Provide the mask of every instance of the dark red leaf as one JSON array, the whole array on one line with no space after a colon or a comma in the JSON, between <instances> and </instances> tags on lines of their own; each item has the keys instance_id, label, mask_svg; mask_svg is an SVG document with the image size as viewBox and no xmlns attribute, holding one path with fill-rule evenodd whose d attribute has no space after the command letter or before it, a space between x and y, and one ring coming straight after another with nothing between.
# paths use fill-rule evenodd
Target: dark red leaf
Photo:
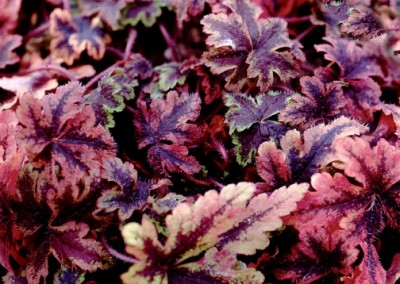
<instances>
[{"instance_id":1,"label":"dark red leaf","mask_svg":"<svg viewBox=\"0 0 400 284\"><path fill-rule=\"evenodd\" d=\"M113 140L109 133L102 126L96 126L94 112L90 107L86 106L81 110L80 104L84 89L77 83L70 83L57 89L56 93L47 95L41 100L36 99L32 93L26 93L21 99L21 104L17 110L17 116L21 125L18 128L18 142L20 146L25 148L31 161L38 167L44 165L51 173L51 178L56 178L60 175L65 178L77 178L91 171L99 170L103 158L115 155L115 148Z\"/></svg>"},{"instance_id":2,"label":"dark red leaf","mask_svg":"<svg viewBox=\"0 0 400 284\"><path fill-rule=\"evenodd\" d=\"M228 90L239 91L249 82L249 78L255 79L257 84L261 91L266 91L272 84L274 80L274 76L278 76L281 80L285 82L298 75L298 64L304 57L298 42L290 40L288 36L286 22L278 18L262 19L258 19L261 12L260 8L246 0L237 0L233 1L226 1L223 3L230 8L231 13L227 15L223 13L217 14L206 15L201 22L203 26L203 31L209 35L206 42L211 48L208 52L203 54L204 63L209 67L214 74L224 74L227 82L225 86Z\"/></svg>"},{"instance_id":3,"label":"dark red leaf","mask_svg":"<svg viewBox=\"0 0 400 284\"><path fill-rule=\"evenodd\" d=\"M165 174L182 171L191 174L199 171L200 166L194 157L188 155L188 151L187 146L197 141L202 134L202 130L193 123L197 118L200 111L200 97L196 94L190 94L184 93L180 95L176 91L172 91L167 94L166 100L160 99L154 100L148 108L144 101L138 101L138 111L136 111L134 123L139 139L139 150L149 145L148 156L150 165Z\"/></svg>"},{"instance_id":4,"label":"dark red leaf","mask_svg":"<svg viewBox=\"0 0 400 284\"><path fill-rule=\"evenodd\" d=\"M310 77L306 76L301 78L300 82L302 87L302 93L305 96L296 95L292 97L290 102L286 107L279 115L279 120L297 128L304 130L322 122L327 122L333 120L338 115L342 113L342 109L346 104L343 95L342 86L336 82L329 83L326 85L316 77Z\"/></svg>"}]
</instances>

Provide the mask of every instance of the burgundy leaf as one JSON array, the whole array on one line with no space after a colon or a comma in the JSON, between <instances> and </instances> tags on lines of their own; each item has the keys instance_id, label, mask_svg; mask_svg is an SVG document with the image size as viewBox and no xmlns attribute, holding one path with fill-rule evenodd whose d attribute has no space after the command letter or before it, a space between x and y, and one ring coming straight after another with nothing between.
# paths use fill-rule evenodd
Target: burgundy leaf
<instances>
[{"instance_id":1,"label":"burgundy leaf","mask_svg":"<svg viewBox=\"0 0 400 284\"><path fill-rule=\"evenodd\" d=\"M117 158L116 158L106 160L104 167L106 174L105 178L110 181L117 183L118 187L103 191L101 198L97 202L99 208L103 209L107 212L111 212L118 209L118 215L121 221L127 220L133 214L134 210L139 209L145 204L152 184L137 180L137 172L132 165L126 162L124 163Z\"/></svg>"},{"instance_id":2,"label":"burgundy leaf","mask_svg":"<svg viewBox=\"0 0 400 284\"><path fill-rule=\"evenodd\" d=\"M38 167L45 165L51 173L51 178L55 178L60 174L65 178L77 178L89 172L98 170L104 157L114 156L115 148L113 140L108 132L100 126L96 126L94 112L90 107L84 106L81 111L79 104L82 99L84 89L77 83L70 83L57 89L56 93L47 95L41 100L35 99L33 94L27 92L21 99L21 104L17 110L17 116L21 125L18 128L18 142L20 146L25 148L31 161ZM62 171L58 172L57 167Z\"/></svg>"},{"instance_id":3,"label":"burgundy leaf","mask_svg":"<svg viewBox=\"0 0 400 284\"><path fill-rule=\"evenodd\" d=\"M171 172L176 172L183 171L189 174L192 174L199 171L199 164L193 157L188 155L188 151L187 146L197 141L203 132L193 123L197 118L200 110L200 99L198 95L184 93L180 95L176 91L172 91L167 94L166 100L160 99L154 100L148 108L144 101L138 101L139 110L136 111L134 124L139 138L139 150L149 145L148 155L149 163L158 170L167 175Z\"/></svg>"},{"instance_id":4,"label":"burgundy leaf","mask_svg":"<svg viewBox=\"0 0 400 284\"><path fill-rule=\"evenodd\" d=\"M363 40L367 40L371 39L380 35L384 32L381 24L377 18L373 14L372 10L364 6L360 6L356 8L350 9L350 15L341 23L340 28L342 32L356 38L359 38Z\"/></svg>"},{"instance_id":5,"label":"burgundy leaf","mask_svg":"<svg viewBox=\"0 0 400 284\"><path fill-rule=\"evenodd\" d=\"M300 82L302 87L302 93L305 96L296 95L291 98L291 101L283 111L279 115L279 120L290 125L298 128L304 130L322 122L326 123L334 119L338 115L342 113L342 108L346 105L344 101L342 86L338 83L334 82L324 85L323 82L316 77L310 77L306 76L301 78Z\"/></svg>"},{"instance_id":6,"label":"burgundy leaf","mask_svg":"<svg viewBox=\"0 0 400 284\"><path fill-rule=\"evenodd\" d=\"M71 221L59 227L52 227L51 247L51 251L61 264L70 268L78 268L84 271L88 271L92 272L100 268L104 268L105 263L109 259L101 244L97 241L89 236L88 237L89 230L89 226L83 223L76 223L75 221Z\"/></svg>"},{"instance_id":7,"label":"burgundy leaf","mask_svg":"<svg viewBox=\"0 0 400 284\"><path fill-rule=\"evenodd\" d=\"M286 24L283 20L277 18L263 19L258 19L261 11L258 7L250 3L246 0L224 1L233 13L227 15L222 13L218 14L213 14L205 16L201 22L203 26L203 31L209 35L206 41L211 49L203 55L204 62L211 70L215 74L224 74L227 82L225 86L228 90L236 91L240 91L244 85L249 84L249 78L255 79L257 84L261 91L266 91L272 84L274 80L274 76L278 76L281 80L285 82L298 75L298 63L305 58L300 50L300 44L289 39Z\"/></svg>"}]
</instances>

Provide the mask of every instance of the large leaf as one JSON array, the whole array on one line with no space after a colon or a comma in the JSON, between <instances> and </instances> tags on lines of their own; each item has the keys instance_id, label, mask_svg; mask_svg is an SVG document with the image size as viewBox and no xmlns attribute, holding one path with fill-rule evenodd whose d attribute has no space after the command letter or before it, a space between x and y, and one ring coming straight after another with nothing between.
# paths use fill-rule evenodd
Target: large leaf
<instances>
[{"instance_id":1,"label":"large leaf","mask_svg":"<svg viewBox=\"0 0 400 284\"><path fill-rule=\"evenodd\" d=\"M252 183L241 183L237 185L229 185L223 188L220 193L210 190L193 204L181 203L166 218L165 222L169 233L166 241L162 244L158 239L156 227L148 218L144 217L141 224L135 223L129 223L122 228L122 234L127 245L126 250L138 259L138 263L132 266L128 272L122 275L124 283L131 283L135 281L146 281L150 283L165 283L178 275L185 275L189 281L191 277L229 281L233 281L235 277L248 270L233 272L231 268L236 261L231 259L228 268L231 272L224 275L215 275L212 270L208 269L211 264L210 254L235 257L235 253L248 254L254 254L256 249L263 249L270 243L266 232L275 230L283 225L280 217L287 215L296 208L296 202L300 201L308 188L307 184L294 185L288 188L283 187L270 196L262 194L254 198L247 204L256 189ZM198 265L192 263L194 258L204 254L202 270ZM251 274L257 279L256 283L260 283L262 278L254 276L255 270ZM215 246L220 249L220 253L216 251ZM194 274L189 273L194 269Z\"/></svg>"},{"instance_id":2,"label":"large leaf","mask_svg":"<svg viewBox=\"0 0 400 284\"><path fill-rule=\"evenodd\" d=\"M193 156L188 155L188 151L187 146L195 142L200 138L202 131L193 123L199 115L200 111L200 97L196 94L190 94L184 93L180 95L174 91L170 91L165 100L161 99L156 99L147 107L145 101L138 101L138 109L135 113L135 117L134 124L138 135L139 149L149 146L148 153L149 163L158 170L167 175L171 172L176 172L183 171L190 174L200 171L200 166Z\"/></svg>"},{"instance_id":3,"label":"large leaf","mask_svg":"<svg viewBox=\"0 0 400 284\"><path fill-rule=\"evenodd\" d=\"M51 174L51 178L63 177L75 179L92 171L99 170L103 158L115 155L115 148L113 140L109 133L102 126L96 126L94 112L88 105L81 110L80 104L84 89L77 83L70 83L56 89L56 93L47 95L40 100L36 99L32 93L26 93L21 99L20 105L17 110L17 115L19 122L17 139L20 146L25 148L31 161L38 167L44 165Z\"/></svg>"},{"instance_id":4,"label":"large leaf","mask_svg":"<svg viewBox=\"0 0 400 284\"><path fill-rule=\"evenodd\" d=\"M233 91L240 91L244 85L249 84L249 79L254 79L261 91L265 91L272 85L275 76L285 82L298 75L299 63L304 57L298 42L290 40L287 31L286 22L278 18L258 19L261 11L257 6L246 0L228 0L223 3L231 9L231 14L220 13L205 16L201 22L205 33L209 35L206 42L210 47L209 51L203 54L204 63L209 67L214 74L223 74L226 78L226 89Z\"/></svg>"}]
</instances>

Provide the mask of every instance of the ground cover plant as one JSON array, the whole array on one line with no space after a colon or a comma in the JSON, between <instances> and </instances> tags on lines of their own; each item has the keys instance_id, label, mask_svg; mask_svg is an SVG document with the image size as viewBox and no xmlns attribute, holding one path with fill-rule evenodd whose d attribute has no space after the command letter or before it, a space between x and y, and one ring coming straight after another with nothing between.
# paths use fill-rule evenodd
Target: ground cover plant
<instances>
[{"instance_id":1,"label":"ground cover plant","mask_svg":"<svg viewBox=\"0 0 400 284\"><path fill-rule=\"evenodd\" d=\"M400 4L392 0L102 0L0 0L0 253L1 275L3 283L66 283L70 284L131 283L394 283L400 278Z\"/></svg>"}]
</instances>

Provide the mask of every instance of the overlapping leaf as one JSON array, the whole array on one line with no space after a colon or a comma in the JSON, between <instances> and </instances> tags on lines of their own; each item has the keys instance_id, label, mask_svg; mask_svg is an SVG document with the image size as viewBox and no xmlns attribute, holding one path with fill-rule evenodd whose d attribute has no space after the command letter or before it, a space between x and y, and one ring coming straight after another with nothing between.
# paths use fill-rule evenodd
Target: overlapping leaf
<instances>
[{"instance_id":1,"label":"overlapping leaf","mask_svg":"<svg viewBox=\"0 0 400 284\"><path fill-rule=\"evenodd\" d=\"M279 120L297 128L304 130L322 122L327 123L341 113L342 109L345 105L342 88L340 84L335 82L329 83L325 86L322 81L315 77L310 77L306 76L306 77L301 78L300 82L302 87L302 93L305 96L296 95L292 97L290 102L286 108L279 114Z\"/></svg>"},{"instance_id":2,"label":"overlapping leaf","mask_svg":"<svg viewBox=\"0 0 400 284\"><path fill-rule=\"evenodd\" d=\"M259 95L255 98L242 94L234 94L226 96L225 103L229 108L225 120L229 127L229 132L233 138L233 142L236 146L235 150L238 163L242 165L246 165L251 162L258 146L264 141L272 139L278 139L285 133L285 127L270 118L276 114L285 107L285 95L272 91L267 94L263 94Z\"/></svg>"},{"instance_id":3,"label":"overlapping leaf","mask_svg":"<svg viewBox=\"0 0 400 284\"><path fill-rule=\"evenodd\" d=\"M158 170L167 175L172 172L178 172L182 171L192 175L200 170L200 165L193 156L188 155L188 151L187 146L197 141L200 137L202 133L201 129L191 122L195 121L199 115L200 111L200 97L196 94L190 94L184 93L180 95L174 91L170 91L165 100L161 99L154 100L147 108L145 101L138 101L138 109L136 112L134 123L139 139L139 149L149 147L147 155L149 164Z\"/></svg>"},{"instance_id":4,"label":"overlapping leaf","mask_svg":"<svg viewBox=\"0 0 400 284\"><path fill-rule=\"evenodd\" d=\"M159 87L161 91L167 91L173 89L177 85L181 85L185 83L186 77L181 71L181 67L179 63L175 62L169 62L171 63L167 63L157 66L154 70L159 73Z\"/></svg>"},{"instance_id":5,"label":"overlapping leaf","mask_svg":"<svg viewBox=\"0 0 400 284\"><path fill-rule=\"evenodd\" d=\"M350 15L341 23L340 28L342 32L356 38L359 38L363 40L368 40L378 36L383 33L383 29L382 25L379 21L373 14L373 12L369 8L362 6L356 8L350 9Z\"/></svg>"},{"instance_id":6,"label":"overlapping leaf","mask_svg":"<svg viewBox=\"0 0 400 284\"><path fill-rule=\"evenodd\" d=\"M399 190L397 184L400 180L398 163L400 155L400 151L384 140L380 140L376 146L371 149L368 143L363 139L346 137L335 141L336 156L339 162L335 166L344 170L345 174L355 180L358 184L353 183L343 174L337 173L333 176L327 173L319 173L312 176L311 183L315 191L307 193L303 201L301 201L297 212L290 222L300 231L320 228L321 224L329 228L337 227L339 231L338 238L347 239L353 249L360 245L363 251L364 255L355 277L359 282L381 282L387 276L378 260L377 253L372 241L386 226L399 230Z\"/></svg>"},{"instance_id":7,"label":"overlapping leaf","mask_svg":"<svg viewBox=\"0 0 400 284\"><path fill-rule=\"evenodd\" d=\"M67 178L77 178L99 169L103 158L115 155L115 148L113 140L109 133L102 126L96 126L94 112L89 106L85 106L81 109L80 103L83 95L83 89L78 83L74 82L58 88L55 94L50 94L39 100L35 98L33 94L27 92L21 99L21 103L17 110L17 115L19 122L17 139L20 146L26 149L29 158L37 168L44 165L51 173L51 180L58 177Z\"/></svg>"},{"instance_id":8,"label":"overlapping leaf","mask_svg":"<svg viewBox=\"0 0 400 284\"><path fill-rule=\"evenodd\" d=\"M383 77L383 73L378 63L378 59L373 50L373 45L369 46L366 42L363 46L358 46L355 42L344 39L325 38L330 44L315 45L316 49L325 53L324 58L337 64L340 71L338 78L340 81L344 82L344 86L343 90L346 103L347 112L353 117L366 121L371 121L374 112L380 109L381 103L379 99L381 95L380 87L375 81L371 79L372 76Z\"/></svg>"},{"instance_id":9,"label":"overlapping leaf","mask_svg":"<svg viewBox=\"0 0 400 284\"><path fill-rule=\"evenodd\" d=\"M255 249L263 249L268 245L269 239L265 232L272 231L282 226L281 217L287 215L296 208L296 202L300 201L308 188L307 184L295 184L288 188L283 187L275 192L269 197L265 194L261 194L251 199L255 189L254 185L250 183L240 183L236 186L231 184L223 188L219 194L213 190L209 191L192 205L181 203L166 218L166 223L169 234L165 243L161 243L158 239L156 227L145 216L142 220L142 224L130 223L123 227L122 234L127 245L126 250L138 259L138 263L132 266L128 272L122 275L122 279L126 283L137 281L146 281L150 283L165 283L177 275L184 276L193 273L201 278L228 281L233 281L235 274L248 273L258 281L254 282L259 284L262 280L261 275L256 275L256 270L251 272L246 269L234 273L232 269L235 259L229 261L230 265L226 267L230 273L213 275L213 271L208 269L212 265L217 265L211 255L229 256L234 257L238 253L249 255L255 253ZM199 263L191 263L193 257L200 256L206 252L200 269ZM223 263L229 259L224 258ZM219 248L218 252L214 247Z\"/></svg>"},{"instance_id":10,"label":"overlapping leaf","mask_svg":"<svg viewBox=\"0 0 400 284\"><path fill-rule=\"evenodd\" d=\"M358 135L367 131L369 129L358 122L344 117L340 117L328 125L320 124L305 131L302 136L297 130L290 130L281 138L280 142L281 150L277 148L275 143L270 141L262 143L258 149L257 162L257 166L258 174L262 177L265 182L262 186L265 190L273 189L283 185L287 185L293 182L301 182L308 181L313 174L317 172L333 159L331 148L336 139L352 135Z\"/></svg>"},{"instance_id":11,"label":"overlapping leaf","mask_svg":"<svg viewBox=\"0 0 400 284\"><path fill-rule=\"evenodd\" d=\"M21 0L4 0L0 2L0 20L1 24L0 29L0 34L4 35L6 34L10 34L14 31L18 24L18 17L21 6Z\"/></svg>"},{"instance_id":12,"label":"overlapping leaf","mask_svg":"<svg viewBox=\"0 0 400 284\"><path fill-rule=\"evenodd\" d=\"M266 91L272 84L276 76L285 82L298 75L299 63L304 57L300 49L301 45L297 42L290 40L287 31L286 22L278 18L258 19L261 11L257 6L245 0L230 0L224 2L232 12L227 15L223 13L207 15L202 19L203 30L208 36L206 43L210 46L210 50L203 55L204 62L214 74L223 74L226 79L226 89L233 91L239 91L253 79L261 91Z\"/></svg>"},{"instance_id":13,"label":"overlapping leaf","mask_svg":"<svg viewBox=\"0 0 400 284\"><path fill-rule=\"evenodd\" d=\"M134 91L134 87L138 85L137 79L132 78L121 68L116 68L111 72L100 80L97 88L88 94L83 101L91 106L95 112L96 116L96 124L99 123L103 125L107 128L111 128L115 126L115 122L113 118L113 112L121 112L125 106L124 100L128 100L133 99L135 95Z\"/></svg>"},{"instance_id":14,"label":"overlapping leaf","mask_svg":"<svg viewBox=\"0 0 400 284\"><path fill-rule=\"evenodd\" d=\"M107 180L117 183L118 187L103 192L97 203L99 208L103 209L107 212L118 210L118 215L121 221L123 221L130 218L135 209L140 209L146 202L151 187L150 183L138 180L137 172L131 164L127 163L122 163L122 161L117 158L113 158L106 161L104 166Z\"/></svg>"},{"instance_id":15,"label":"overlapping leaf","mask_svg":"<svg viewBox=\"0 0 400 284\"><path fill-rule=\"evenodd\" d=\"M67 10L55 9L50 16L50 33L52 37L50 47L54 55L61 59L68 65L72 65L75 59L79 58L80 54L85 50L89 56L97 60L103 58L105 51L105 47L106 43L109 39L103 31L99 16L81 16L77 15L73 16Z\"/></svg>"}]
</instances>

